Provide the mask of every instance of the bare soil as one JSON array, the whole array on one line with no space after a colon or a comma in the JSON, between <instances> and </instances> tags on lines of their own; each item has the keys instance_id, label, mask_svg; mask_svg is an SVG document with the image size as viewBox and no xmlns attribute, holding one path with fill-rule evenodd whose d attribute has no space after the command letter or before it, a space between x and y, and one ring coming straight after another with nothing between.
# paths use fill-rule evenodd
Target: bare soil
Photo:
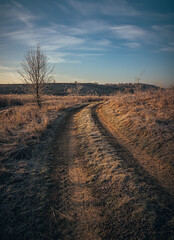
<instances>
[{"instance_id":1,"label":"bare soil","mask_svg":"<svg viewBox=\"0 0 174 240\"><path fill-rule=\"evenodd\" d=\"M46 142L44 146L39 148L37 157L32 161L24 159L19 161L18 167L21 172L21 179L14 180L14 175L8 175L8 165L11 162L7 160L4 164L6 168L5 178L2 178L4 182L1 186L2 191L0 196L1 205L0 209L1 213L1 239L118 239L173 239L174 233L174 204L172 196L161 186L158 180L149 174L125 146L123 147L100 123L96 113L96 109L97 103L93 103L86 106L70 110L63 115L54 125L50 130L53 134L46 136L53 140Z\"/></svg>"},{"instance_id":2,"label":"bare soil","mask_svg":"<svg viewBox=\"0 0 174 240\"><path fill-rule=\"evenodd\" d=\"M50 198L51 202L50 207L50 230L51 236L54 240L55 236L59 239L101 239L99 235L100 229L99 230L100 218L99 216L100 212L99 207L97 207L97 201L93 195L91 189L88 185L89 178L87 169L84 166L83 160L83 156L80 151L80 146L77 138L78 134L77 135L78 130L76 124L76 119L77 115L75 113L71 118L67 119L64 124L64 128L61 128L61 135L59 131L57 138L54 144L53 149L55 155L52 167L52 173L51 178L57 183L50 192Z\"/></svg>"}]
</instances>

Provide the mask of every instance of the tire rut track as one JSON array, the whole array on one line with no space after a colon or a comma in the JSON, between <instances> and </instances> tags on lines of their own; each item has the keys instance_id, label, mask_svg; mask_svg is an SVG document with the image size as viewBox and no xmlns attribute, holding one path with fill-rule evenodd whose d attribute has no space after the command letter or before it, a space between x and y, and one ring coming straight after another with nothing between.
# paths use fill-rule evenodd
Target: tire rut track
<instances>
[{"instance_id":1,"label":"tire rut track","mask_svg":"<svg viewBox=\"0 0 174 240\"><path fill-rule=\"evenodd\" d=\"M163 188L158 185L153 178L146 173L132 157L130 153L120 146L119 143L113 144L114 140L105 131L105 134L96 122L93 115L96 104L88 107L79 112L78 122L84 158L90 172L91 182L91 186L93 186L95 195L100 199L100 204L102 207L102 214L106 217L106 221L102 223L105 233L102 239L173 239L174 215L174 203L172 197L163 190Z\"/></svg>"},{"instance_id":2,"label":"tire rut track","mask_svg":"<svg viewBox=\"0 0 174 240\"><path fill-rule=\"evenodd\" d=\"M103 132L97 123L94 114L96 103L84 108L71 116L65 124L63 129L53 147L55 154L52 177L54 181L50 196L50 203L51 209L50 216L50 230L52 239L145 239L173 239L174 211L173 200L154 182L152 178L145 173L131 157L119 144L113 146L113 141L110 136Z\"/></svg>"},{"instance_id":3,"label":"tire rut track","mask_svg":"<svg viewBox=\"0 0 174 240\"><path fill-rule=\"evenodd\" d=\"M88 179L86 170L83 166L83 160L78 148L79 148L76 131L77 131L75 124L74 119L77 115L73 115L66 123L64 129L54 145L55 158L54 161L54 169L52 173L52 177L54 180L54 186L51 192L50 211L50 227L51 237L54 239L82 239L86 240L101 239L99 235L100 229L99 227L100 223L100 212L98 207L96 207L96 201L87 183Z\"/></svg>"}]
</instances>

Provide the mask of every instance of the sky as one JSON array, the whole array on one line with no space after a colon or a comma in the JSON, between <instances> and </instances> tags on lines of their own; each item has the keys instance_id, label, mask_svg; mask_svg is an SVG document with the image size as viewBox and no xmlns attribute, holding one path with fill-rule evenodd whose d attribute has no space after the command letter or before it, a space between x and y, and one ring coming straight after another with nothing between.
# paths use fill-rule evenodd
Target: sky
<instances>
[{"instance_id":1,"label":"sky","mask_svg":"<svg viewBox=\"0 0 174 240\"><path fill-rule=\"evenodd\" d=\"M111 83L134 83L136 78L143 72L140 82L166 87L171 86L174 82L174 0L63 0L0 0L0 83L22 83L17 71L24 58L24 54L39 43L41 47L46 53L49 59L50 66L54 66L54 75L56 82L62 82L66 83L70 82Z\"/></svg>"}]
</instances>

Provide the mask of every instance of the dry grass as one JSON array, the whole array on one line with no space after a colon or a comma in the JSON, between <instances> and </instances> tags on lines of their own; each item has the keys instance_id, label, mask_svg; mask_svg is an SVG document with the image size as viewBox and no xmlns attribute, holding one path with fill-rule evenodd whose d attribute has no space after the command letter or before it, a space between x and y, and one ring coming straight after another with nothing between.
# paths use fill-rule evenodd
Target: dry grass
<instances>
[{"instance_id":1,"label":"dry grass","mask_svg":"<svg viewBox=\"0 0 174 240\"><path fill-rule=\"evenodd\" d=\"M6 96L10 99L19 99L24 104L21 106L13 106L0 111L0 200L1 204L0 209L0 238L5 240L14 239L22 240L25 239L40 239L44 240L48 239L47 234L49 227L47 223L48 199L49 189L53 186L53 182L50 176L50 166L53 156L49 149L57 133L57 128L64 120L67 113L64 109L90 101L98 99L95 97L78 97L74 96L68 97L44 96L44 101L42 109L38 109L32 99L32 96L28 95L12 96ZM5 96L0 96L5 99Z\"/></svg>"},{"instance_id":2,"label":"dry grass","mask_svg":"<svg viewBox=\"0 0 174 240\"><path fill-rule=\"evenodd\" d=\"M100 124L95 125L97 123L96 119L92 117L94 110L90 110L91 106L88 106L78 113L76 119L78 128L80 148L83 154L81 160L87 166L88 172L88 182L93 189L93 190L101 210L101 216L106 217L105 222L101 224L104 233L100 235L102 239L172 239L173 215L172 203L173 199L168 197L168 196L157 183L142 167L131 154L116 141L103 131ZM106 109L109 103L106 103L105 108ZM166 175L164 179L168 180Z\"/></svg>"},{"instance_id":3,"label":"dry grass","mask_svg":"<svg viewBox=\"0 0 174 240\"><path fill-rule=\"evenodd\" d=\"M39 136L44 132L52 121L60 114L60 110L85 102L95 100L98 98L96 97L80 97L74 96L68 97L46 96L43 97L43 107L40 109L37 107L31 95L1 95L0 100L2 106L3 106L2 101L9 103L4 107L8 106L8 108L0 111L0 137L1 149L0 147L1 156L6 158L13 150L17 151L22 149L20 148L25 148L28 143L35 142L39 140ZM15 103L20 103L21 106L13 106L15 105L20 105Z\"/></svg>"},{"instance_id":4,"label":"dry grass","mask_svg":"<svg viewBox=\"0 0 174 240\"><path fill-rule=\"evenodd\" d=\"M153 175L163 182L169 190L172 186L170 182L173 173L174 137L174 88L170 89L137 93L135 94L119 94L111 98L110 101L104 104L99 111L100 116L108 127L126 146L129 145L130 150L134 152L137 158L142 158L141 162L145 168L147 168L151 173ZM165 178L169 180L165 181Z\"/></svg>"},{"instance_id":5,"label":"dry grass","mask_svg":"<svg viewBox=\"0 0 174 240\"><path fill-rule=\"evenodd\" d=\"M20 106L26 104L24 103L32 102L33 100L33 99L32 95L25 95L9 94L8 95L2 94L4 95L0 95L0 109L7 108L14 106Z\"/></svg>"}]
</instances>

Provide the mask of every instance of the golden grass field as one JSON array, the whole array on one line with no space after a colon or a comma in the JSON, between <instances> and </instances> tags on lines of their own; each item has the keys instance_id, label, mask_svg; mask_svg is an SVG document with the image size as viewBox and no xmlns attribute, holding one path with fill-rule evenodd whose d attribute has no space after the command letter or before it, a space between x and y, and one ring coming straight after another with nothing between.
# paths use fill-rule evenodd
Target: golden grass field
<instances>
[{"instance_id":1,"label":"golden grass field","mask_svg":"<svg viewBox=\"0 0 174 240\"><path fill-rule=\"evenodd\" d=\"M141 92L133 94L118 94L110 98L110 100L103 104L98 111L98 113L106 126L130 151L133 152L137 159L142 159L141 164L150 171L152 175L158 179L165 187L171 190L174 195L174 190L172 181L174 172L173 171L174 164L173 160L174 154L174 88L170 88L170 89L154 91Z\"/></svg>"},{"instance_id":2,"label":"golden grass field","mask_svg":"<svg viewBox=\"0 0 174 240\"><path fill-rule=\"evenodd\" d=\"M46 129L51 122L59 115L61 110L67 108L71 107L77 104L80 104L97 99L97 97L93 97L91 96L87 97L73 96L62 97L54 96L43 96L43 105L41 109L38 108L33 99L33 95L0 95L0 105L1 109L0 114L0 139L1 145L0 152L1 152L0 156L7 157L10 153L12 151L16 149L16 152L20 151L23 147L24 149L28 143L35 142L39 142L39 137ZM5 106L5 108L1 107Z\"/></svg>"},{"instance_id":3,"label":"golden grass field","mask_svg":"<svg viewBox=\"0 0 174 240\"><path fill-rule=\"evenodd\" d=\"M86 96L43 96L42 108L38 108L31 95L0 95L0 207L0 239L6 240L13 239L21 240L26 239L94 239L155 239L172 239L174 220L173 214L174 176L173 164L174 146L174 91L171 89L142 92L135 92L135 94L125 94L121 93L108 97Z\"/></svg>"}]
</instances>

